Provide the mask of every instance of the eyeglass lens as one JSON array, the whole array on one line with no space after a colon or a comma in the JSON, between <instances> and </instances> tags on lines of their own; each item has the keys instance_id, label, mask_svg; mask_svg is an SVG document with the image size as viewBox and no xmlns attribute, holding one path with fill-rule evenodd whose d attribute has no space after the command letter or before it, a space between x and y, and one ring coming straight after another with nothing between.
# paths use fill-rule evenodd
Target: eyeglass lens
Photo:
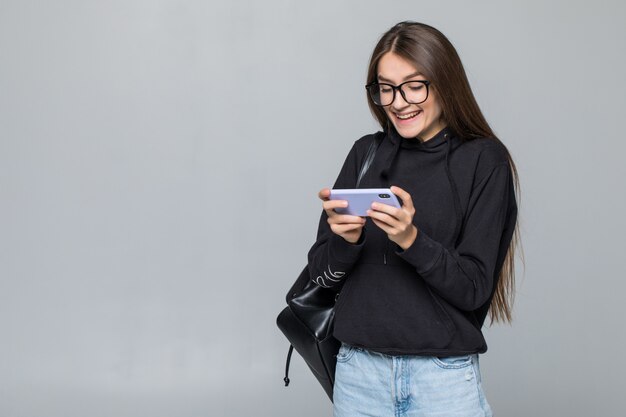
<instances>
[{"instance_id":1,"label":"eyeglass lens","mask_svg":"<svg viewBox=\"0 0 626 417\"><path fill-rule=\"evenodd\" d=\"M408 103L414 104L418 104L426 100L428 95L427 86L423 83L417 81L404 83L400 87L403 97ZM395 88L393 86L386 84L375 84L368 87L372 100L378 105L386 106L393 102L395 94Z\"/></svg>"}]
</instances>

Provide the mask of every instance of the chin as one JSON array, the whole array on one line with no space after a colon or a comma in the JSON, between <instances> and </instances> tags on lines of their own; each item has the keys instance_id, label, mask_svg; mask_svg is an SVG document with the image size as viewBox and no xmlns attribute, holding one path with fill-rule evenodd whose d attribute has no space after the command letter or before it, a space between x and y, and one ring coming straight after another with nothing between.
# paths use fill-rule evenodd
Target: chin
<instances>
[{"instance_id":1,"label":"chin","mask_svg":"<svg viewBox=\"0 0 626 417\"><path fill-rule=\"evenodd\" d=\"M399 135L403 137L403 138L410 139L417 137L422 131L422 130L421 126L413 127L402 126L398 126L394 125L395 128Z\"/></svg>"}]
</instances>

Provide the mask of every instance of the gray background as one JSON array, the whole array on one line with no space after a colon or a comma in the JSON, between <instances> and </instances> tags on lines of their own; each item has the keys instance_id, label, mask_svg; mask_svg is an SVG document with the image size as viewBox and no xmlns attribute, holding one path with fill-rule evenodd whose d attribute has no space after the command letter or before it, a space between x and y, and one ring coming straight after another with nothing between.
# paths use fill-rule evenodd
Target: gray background
<instances>
[{"instance_id":1,"label":"gray background","mask_svg":"<svg viewBox=\"0 0 626 417\"><path fill-rule=\"evenodd\" d=\"M526 266L518 260L514 326L498 325L484 328L490 350L480 358L487 398L498 416L616 416L622 413L625 364L623 236L625 232L623 112L626 108L625 6L619 1L396 1L185 1L161 0L61 1L0 0L0 417L45 416L331 416L331 406L299 356L294 356L289 389L281 384L288 344L274 324L287 290L306 262L306 254L314 240L321 207L316 192L332 184L353 141L378 129L367 109L363 88L368 58L379 36L395 22L408 19L426 22L442 30L458 49L483 113L515 157L522 182L521 221Z\"/></svg>"}]
</instances>

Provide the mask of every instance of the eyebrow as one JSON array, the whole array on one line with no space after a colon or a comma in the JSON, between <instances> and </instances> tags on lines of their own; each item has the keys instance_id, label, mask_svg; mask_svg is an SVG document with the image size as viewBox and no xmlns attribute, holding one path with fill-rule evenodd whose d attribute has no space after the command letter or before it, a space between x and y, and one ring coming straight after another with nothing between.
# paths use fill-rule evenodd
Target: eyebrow
<instances>
[{"instance_id":1,"label":"eyebrow","mask_svg":"<svg viewBox=\"0 0 626 417\"><path fill-rule=\"evenodd\" d=\"M423 75L418 71L416 72L411 74L405 77L403 80L407 80L413 77ZM391 83L392 81L380 75L378 75L378 79L381 81L383 81Z\"/></svg>"}]
</instances>

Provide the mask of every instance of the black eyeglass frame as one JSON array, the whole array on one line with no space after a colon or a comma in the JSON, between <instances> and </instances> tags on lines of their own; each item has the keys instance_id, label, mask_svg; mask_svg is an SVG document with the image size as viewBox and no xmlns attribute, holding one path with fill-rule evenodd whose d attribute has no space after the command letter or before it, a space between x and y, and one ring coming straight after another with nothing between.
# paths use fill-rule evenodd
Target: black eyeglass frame
<instances>
[{"instance_id":1,"label":"black eyeglass frame","mask_svg":"<svg viewBox=\"0 0 626 417\"><path fill-rule=\"evenodd\" d=\"M420 104L424 102L428 99L429 95L429 87L431 84L431 82L427 80L410 80L402 83L397 86L387 83L381 83L376 81L368 84L365 87L369 95L372 100L377 106L386 107L391 105L395 100L396 94L396 90L398 90L405 101L410 104ZM426 95L425 99L419 102L412 102L408 101L402 89L402 86L408 83L412 83L413 82L418 82L424 84L426 88ZM377 104L374 99L370 90L371 87L382 85L392 88L392 100L388 105Z\"/></svg>"}]
</instances>

